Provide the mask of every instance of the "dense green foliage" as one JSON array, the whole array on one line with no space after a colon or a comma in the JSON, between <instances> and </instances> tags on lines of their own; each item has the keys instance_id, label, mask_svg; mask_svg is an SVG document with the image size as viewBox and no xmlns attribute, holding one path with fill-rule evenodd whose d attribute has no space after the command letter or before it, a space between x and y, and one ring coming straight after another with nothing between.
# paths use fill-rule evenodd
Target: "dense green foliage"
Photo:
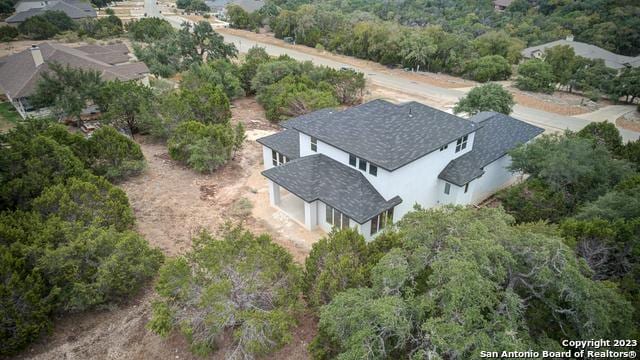
<instances>
[{"instance_id":1,"label":"dense green foliage","mask_svg":"<svg viewBox=\"0 0 640 360\"><path fill-rule=\"evenodd\" d=\"M120 133L111 126L103 126L93 132L91 137L86 141L87 145L85 146L87 149L85 162L92 172L98 175L103 176L111 181L119 181L137 175L143 171L145 167L145 160L139 145L134 141Z\"/></svg>"},{"instance_id":2,"label":"dense green foliage","mask_svg":"<svg viewBox=\"0 0 640 360\"><path fill-rule=\"evenodd\" d=\"M168 141L168 145L169 155L174 159L184 163L199 172L212 172L231 159L234 151L241 146L244 136L244 130L242 126L233 129L228 123L216 124L205 124L195 121L187 121L179 124L174 131Z\"/></svg>"},{"instance_id":3,"label":"dense green foliage","mask_svg":"<svg viewBox=\"0 0 640 360\"><path fill-rule=\"evenodd\" d=\"M77 32L80 37L88 37L96 39L101 39L119 36L123 33L123 24L120 18L114 15L110 15L108 16L95 19L93 18L85 18L77 22Z\"/></svg>"},{"instance_id":4,"label":"dense green foliage","mask_svg":"<svg viewBox=\"0 0 640 360\"><path fill-rule=\"evenodd\" d=\"M15 27L7 25L4 25L0 26L0 41L4 42L8 42L13 40L19 35L18 31Z\"/></svg>"},{"instance_id":5,"label":"dense green foliage","mask_svg":"<svg viewBox=\"0 0 640 360\"><path fill-rule=\"evenodd\" d=\"M34 40L41 40L48 39L62 32L75 29L76 25L71 18L61 11L46 11L41 14L30 17L18 25L18 31L24 36Z\"/></svg>"},{"instance_id":6,"label":"dense green foliage","mask_svg":"<svg viewBox=\"0 0 640 360\"><path fill-rule=\"evenodd\" d=\"M349 229L341 231L334 230L327 236L314 243L308 258L306 259L303 286L303 291L308 305L315 309L330 302L337 293L350 288L363 286L367 284L368 276L367 248L364 238L353 229Z\"/></svg>"},{"instance_id":7,"label":"dense green foliage","mask_svg":"<svg viewBox=\"0 0 640 360\"><path fill-rule=\"evenodd\" d=\"M552 66L542 60L536 59L532 59L522 63L518 67L518 76L516 79L516 87L523 90L538 92L552 93L555 88L555 80Z\"/></svg>"},{"instance_id":8,"label":"dense green foliage","mask_svg":"<svg viewBox=\"0 0 640 360\"><path fill-rule=\"evenodd\" d=\"M209 6L207 6L203 0L177 0L176 3L176 7L179 9L183 9L189 12L203 12L208 11L210 10Z\"/></svg>"},{"instance_id":9,"label":"dense green foliage","mask_svg":"<svg viewBox=\"0 0 640 360\"><path fill-rule=\"evenodd\" d=\"M151 89L147 86L134 81L122 81L116 80L105 83L100 89L95 101L102 112L102 120L106 123L110 124L119 129L127 129L132 134L139 130L140 113L150 106L153 96Z\"/></svg>"},{"instance_id":10,"label":"dense green foliage","mask_svg":"<svg viewBox=\"0 0 640 360\"><path fill-rule=\"evenodd\" d=\"M472 79L481 82L504 80L508 79L511 74L511 64L503 57L499 55L489 55L470 61L466 67L465 74Z\"/></svg>"},{"instance_id":11,"label":"dense green foliage","mask_svg":"<svg viewBox=\"0 0 640 360\"><path fill-rule=\"evenodd\" d=\"M148 44L134 44L134 53L139 59L145 62L153 74L165 77L169 77L180 71L187 70L193 64L202 63L206 60L211 61L218 59L228 59L237 57L237 50L234 45L224 43L222 36L215 32L208 21L201 21L193 25L184 21L181 29L175 32L164 31L164 24L144 23L141 29L134 27L134 37L143 41L152 41ZM160 30L151 32L151 36L147 37L144 35L147 28L152 28L157 25Z\"/></svg>"},{"instance_id":12,"label":"dense green foliage","mask_svg":"<svg viewBox=\"0 0 640 360\"><path fill-rule=\"evenodd\" d=\"M249 358L270 353L285 344L291 337L290 331L295 322L294 316L299 303L300 270L288 252L272 242L267 235L255 236L240 228L226 229L220 240L202 232L194 241L193 250L185 255L170 260L162 267L156 288L161 298L153 305L153 316L148 326L153 331L166 337L175 329L183 333L195 354L205 355L213 352L224 331L233 330L233 345L227 356L234 354L239 358Z\"/></svg>"},{"instance_id":13,"label":"dense green foliage","mask_svg":"<svg viewBox=\"0 0 640 360\"><path fill-rule=\"evenodd\" d=\"M486 111L492 111L506 114L510 114L515 103L512 94L505 89L500 84L492 83L487 84L476 87L469 91L466 96L460 99L454 108L454 113L466 113L470 115L474 115L479 112Z\"/></svg>"},{"instance_id":14,"label":"dense green foliage","mask_svg":"<svg viewBox=\"0 0 640 360\"><path fill-rule=\"evenodd\" d=\"M633 336L632 307L619 293L617 287L610 282L590 279L591 271L579 260L554 229L542 224L514 225L512 218L499 209L446 208L427 210L419 209L406 215L397 226L398 246L386 252L371 269L371 285L346 290L335 295L330 303L322 307L320 313L319 332L310 349L315 359L375 358L423 358L427 357L452 358L475 358L485 348L516 349L561 349L560 341L568 336L578 338Z\"/></svg>"},{"instance_id":15,"label":"dense green foliage","mask_svg":"<svg viewBox=\"0 0 640 360\"><path fill-rule=\"evenodd\" d=\"M89 173L95 169L87 165L97 163L96 159L108 159L116 163L126 162L136 152L133 148L122 149L117 143L127 139L113 130L109 139L109 146L117 145L119 152L104 149L104 139L86 140L81 136L71 134L63 127L45 119L39 119L20 124L9 133L0 135L0 295L0 355L14 354L50 329L53 315L90 309L121 300L139 289L142 284L156 273L163 258L159 250L150 248L145 240L130 230L135 220L125 193L104 179ZM102 169L110 167L102 164Z\"/></svg>"},{"instance_id":16,"label":"dense green foliage","mask_svg":"<svg viewBox=\"0 0 640 360\"><path fill-rule=\"evenodd\" d=\"M365 84L364 74L349 70L336 70L326 67L315 66L310 62L298 62L286 56L282 56L271 61L259 63L251 82L251 88L257 95L258 102L265 108L268 120L279 121L290 117L302 115L321 108L334 107L340 104L355 104L361 101Z\"/></svg>"},{"instance_id":17,"label":"dense green foliage","mask_svg":"<svg viewBox=\"0 0 640 360\"><path fill-rule=\"evenodd\" d=\"M126 29L128 34L131 39L135 41L146 42L151 42L171 36L174 32L174 30L170 23L166 20L155 17L149 17L137 20L133 20L126 24Z\"/></svg>"},{"instance_id":18,"label":"dense green foliage","mask_svg":"<svg viewBox=\"0 0 640 360\"><path fill-rule=\"evenodd\" d=\"M195 89L203 86L207 84L214 84L222 88L228 99L234 99L245 95L241 82L239 70L238 66L226 60L221 60L210 61L204 64L192 64L188 71L182 73L182 79L180 85L182 89Z\"/></svg>"}]
</instances>

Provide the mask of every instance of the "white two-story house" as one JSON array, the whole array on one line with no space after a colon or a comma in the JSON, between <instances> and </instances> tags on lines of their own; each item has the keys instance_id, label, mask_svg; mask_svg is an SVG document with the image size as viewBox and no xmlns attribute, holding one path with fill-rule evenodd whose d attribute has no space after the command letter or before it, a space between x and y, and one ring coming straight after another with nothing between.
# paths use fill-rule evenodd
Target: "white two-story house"
<instances>
[{"instance_id":1,"label":"white two-story house","mask_svg":"<svg viewBox=\"0 0 640 360\"><path fill-rule=\"evenodd\" d=\"M415 102L398 105L382 100L375 100L346 110L324 109L289 120L282 124L285 130L257 140L263 145L264 170L262 174L268 179L271 205L281 209L311 230L319 227L326 231L335 226L356 228L367 240L371 239L391 221L397 221L417 204L423 207L432 207L444 204L473 204L482 201L499 189L511 183L515 177L507 168L510 163L508 151L542 133L542 129L505 115L491 112L481 113L467 120Z\"/></svg>"}]
</instances>

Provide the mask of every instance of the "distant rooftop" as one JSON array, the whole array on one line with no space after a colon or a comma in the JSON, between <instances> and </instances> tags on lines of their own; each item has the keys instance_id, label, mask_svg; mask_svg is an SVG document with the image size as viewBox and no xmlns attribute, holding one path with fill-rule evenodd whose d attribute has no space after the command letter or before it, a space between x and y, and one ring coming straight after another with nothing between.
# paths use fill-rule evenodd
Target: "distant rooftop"
<instances>
[{"instance_id":1,"label":"distant rooftop","mask_svg":"<svg viewBox=\"0 0 640 360\"><path fill-rule=\"evenodd\" d=\"M409 102L399 106L384 100L375 100L364 104L343 110L324 110L306 115L301 118L290 120L285 125L329 144L344 151L365 159L373 164L390 171L397 169L477 129L476 124L456 116L416 102Z\"/></svg>"},{"instance_id":2,"label":"distant rooftop","mask_svg":"<svg viewBox=\"0 0 640 360\"><path fill-rule=\"evenodd\" d=\"M29 97L35 90L37 82L42 74L49 69L48 64L54 62L73 67L88 70L95 70L100 72L104 80L111 80L118 79L123 81L140 79L150 72L143 62L129 62L129 57L123 52L128 50L124 44L104 45L92 45L75 48L52 42L46 42L37 45L37 51L41 53L43 62L37 65L32 48L15 54L0 58L0 88L12 98Z\"/></svg>"},{"instance_id":3,"label":"distant rooftop","mask_svg":"<svg viewBox=\"0 0 640 360\"><path fill-rule=\"evenodd\" d=\"M547 49L557 46L563 45L567 45L573 48L575 54L593 60L600 59L604 60L606 66L615 69L620 69L626 67L640 67L640 56L633 57L629 56L619 55L594 45L572 40L572 36L567 39L558 40L551 42L531 47L524 49L521 53L526 58L530 58L534 57L534 53L538 51L543 52Z\"/></svg>"},{"instance_id":4,"label":"distant rooftop","mask_svg":"<svg viewBox=\"0 0 640 360\"><path fill-rule=\"evenodd\" d=\"M80 19L90 17L96 18L97 14L95 10L90 3L77 0L59 0L52 3L41 8L33 8L26 11L19 12L6 19L5 22L10 23L20 23L33 16L41 14L46 11L62 11L72 19Z\"/></svg>"}]
</instances>

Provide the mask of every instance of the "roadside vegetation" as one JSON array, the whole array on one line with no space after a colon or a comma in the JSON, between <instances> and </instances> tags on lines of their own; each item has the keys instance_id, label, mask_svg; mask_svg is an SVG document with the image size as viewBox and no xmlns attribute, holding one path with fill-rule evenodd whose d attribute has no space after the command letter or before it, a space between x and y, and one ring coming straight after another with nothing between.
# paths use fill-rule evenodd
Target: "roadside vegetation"
<instances>
[{"instance_id":1,"label":"roadside vegetation","mask_svg":"<svg viewBox=\"0 0 640 360\"><path fill-rule=\"evenodd\" d=\"M311 3L307 1L273 0L260 10L250 14L241 9L231 8L229 14L231 27L252 30L268 25L276 37L300 44L377 62L387 66L408 68L432 72L440 72L469 78L480 82L505 80L517 72L516 86L525 91L552 92L556 89L570 92L577 91L595 101L604 95L615 101L633 102L632 98L640 94L637 68L626 70L619 75L600 61L593 61L574 55L572 49L565 47L550 49L541 60L531 60L520 64L522 50L526 47L565 38L568 34L575 36L575 40L592 44L622 55L637 56L640 52L640 44L635 40L640 34L640 19L631 15L640 11L638 4L608 2L603 0L577 3L562 3L550 1L515 1L503 12L496 11L491 1L456 1L428 2L412 0L389 6L382 2L338 2L326 0Z\"/></svg>"}]
</instances>

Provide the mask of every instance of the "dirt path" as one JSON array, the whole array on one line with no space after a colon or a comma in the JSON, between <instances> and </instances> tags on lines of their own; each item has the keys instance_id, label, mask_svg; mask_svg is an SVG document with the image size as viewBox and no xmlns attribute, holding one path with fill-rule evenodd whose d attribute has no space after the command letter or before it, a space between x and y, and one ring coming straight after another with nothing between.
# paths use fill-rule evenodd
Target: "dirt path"
<instances>
[{"instance_id":1,"label":"dirt path","mask_svg":"<svg viewBox=\"0 0 640 360\"><path fill-rule=\"evenodd\" d=\"M139 139L149 167L144 174L121 185L126 192L136 215L137 229L152 245L160 248L169 256L183 253L191 247L190 237L203 228L216 232L225 221L242 222L255 233L267 232L272 235L274 241L286 248L299 263L303 262L313 242L323 234L306 232L301 226L286 218L269 206L266 181L260 174L262 167L262 149L255 139L275 131L276 127L266 121L261 107L251 98L234 101L233 121L241 121L246 125L248 138L242 151L222 169L211 175L201 175L169 159L165 146ZM151 304L155 296L151 283L129 302L109 310L88 312L67 316L56 321L52 335L41 339L16 359L66 359L70 360L99 359L135 360L150 359L198 359L189 352L187 343L181 335L174 334L165 340L147 330L145 326L151 316ZM299 326L293 330L293 341L271 356L275 359L308 359L306 347L315 335L316 319L308 313L299 316ZM249 215L237 216L233 210L234 203L244 196L254 205ZM209 358L224 359L224 347Z\"/></svg>"}]
</instances>

